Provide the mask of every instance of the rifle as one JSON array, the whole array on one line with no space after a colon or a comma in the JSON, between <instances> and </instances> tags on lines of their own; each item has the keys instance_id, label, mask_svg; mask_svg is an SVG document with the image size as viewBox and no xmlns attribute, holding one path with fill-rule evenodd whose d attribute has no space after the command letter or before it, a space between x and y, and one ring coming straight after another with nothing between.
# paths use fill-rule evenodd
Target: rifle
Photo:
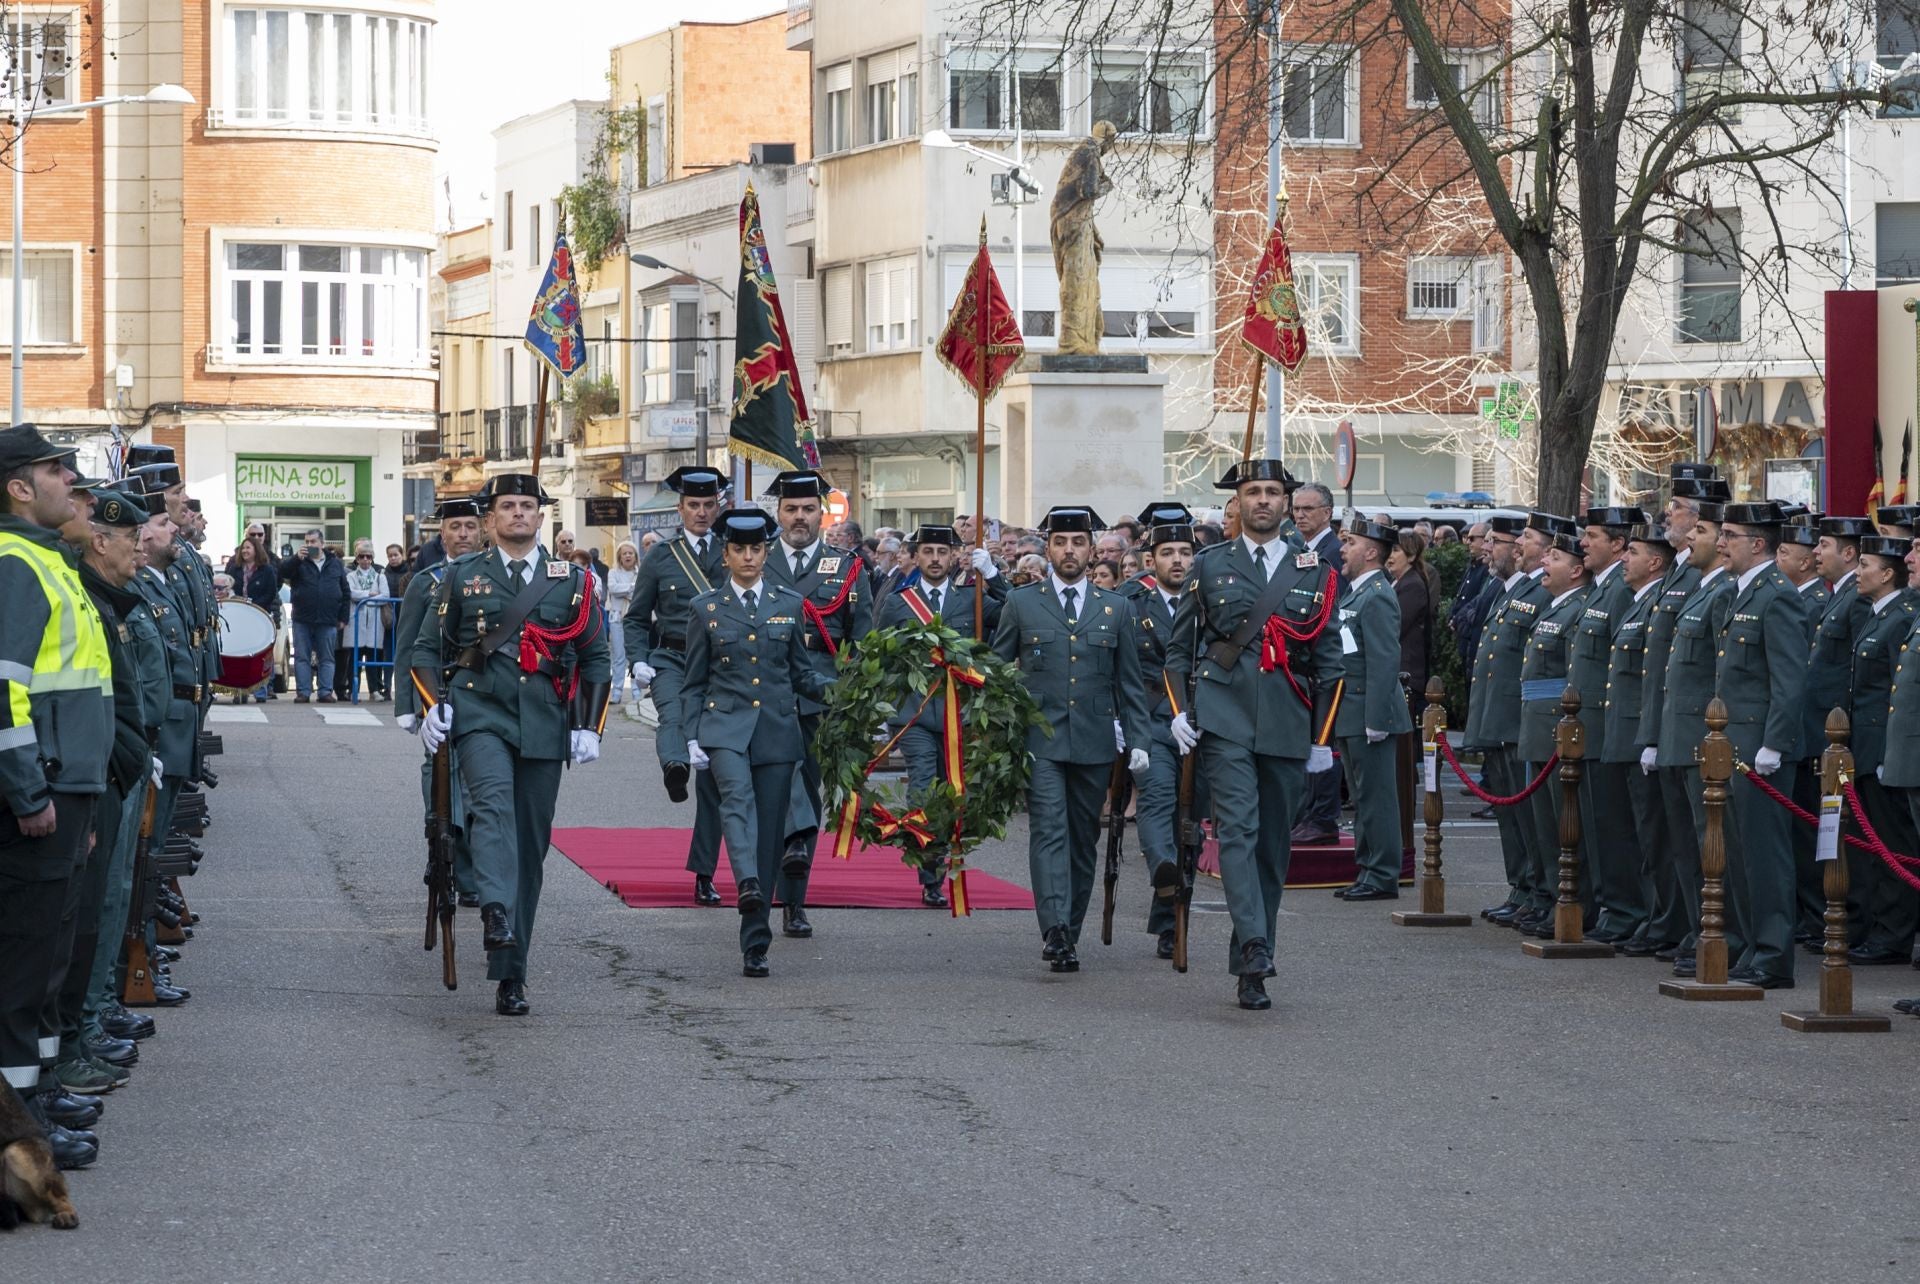
<instances>
[{"instance_id":1,"label":"rifle","mask_svg":"<svg viewBox=\"0 0 1920 1284\"><path fill-rule=\"evenodd\" d=\"M1198 752L1197 748L1183 759L1179 781L1175 825L1178 870L1182 879L1176 893L1173 965L1177 972L1186 973L1188 965L1189 914L1197 873L1198 860L1204 841L1204 834L1194 806Z\"/></svg>"},{"instance_id":2,"label":"rifle","mask_svg":"<svg viewBox=\"0 0 1920 1284\"><path fill-rule=\"evenodd\" d=\"M134 890L125 937L126 960L121 989L122 1001L129 1006L152 1006L156 1001L151 958L147 947L145 926L152 911L157 878L152 866L150 847L156 804L157 790L150 779L144 782L145 798L135 849L133 883Z\"/></svg>"},{"instance_id":3,"label":"rifle","mask_svg":"<svg viewBox=\"0 0 1920 1284\"><path fill-rule=\"evenodd\" d=\"M1103 945L1112 945L1116 890L1119 874L1119 865L1125 829L1125 811L1130 790L1131 776L1128 770L1128 755L1124 751L1116 756L1111 776L1106 815L1103 819L1107 829L1107 842L1104 875L1104 900L1101 937Z\"/></svg>"},{"instance_id":4,"label":"rifle","mask_svg":"<svg viewBox=\"0 0 1920 1284\"><path fill-rule=\"evenodd\" d=\"M431 953L438 943L442 947L443 984L449 991L458 989L453 931L456 908L452 820L451 744L444 741L432 756L430 803L425 825L428 848L428 864L423 880L428 890L424 949Z\"/></svg>"}]
</instances>

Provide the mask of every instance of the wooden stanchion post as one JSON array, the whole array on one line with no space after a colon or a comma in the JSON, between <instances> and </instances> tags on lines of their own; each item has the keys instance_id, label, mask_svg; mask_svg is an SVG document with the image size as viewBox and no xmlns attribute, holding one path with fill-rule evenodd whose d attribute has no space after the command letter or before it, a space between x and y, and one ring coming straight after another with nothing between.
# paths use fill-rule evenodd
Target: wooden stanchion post
<instances>
[{"instance_id":1,"label":"wooden stanchion post","mask_svg":"<svg viewBox=\"0 0 1920 1284\"><path fill-rule=\"evenodd\" d=\"M1824 918L1824 945L1817 1011L1783 1011L1780 1015L1784 1027L1800 1032L1850 1033L1887 1032L1891 1029L1890 1017L1853 1012L1853 980L1848 960L1847 920L1848 868L1838 839L1830 856L1823 852L1824 891L1827 902ZM1822 816L1826 811L1825 799L1837 799L1842 793L1843 781L1853 778L1854 762L1847 744L1851 723L1845 711L1835 707L1828 715L1825 728L1829 743L1821 758Z\"/></svg>"},{"instance_id":2,"label":"wooden stanchion post","mask_svg":"<svg viewBox=\"0 0 1920 1284\"><path fill-rule=\"evenodd\" d=\"M1726 863L1724 816L1733 768L1733 748L1724 731L1729 719L1726 705L1717 697L1710 702L1705 718L1709 730L1699 750L1705 820L1701 849L1702 876L1701 925L1696 950L1696 979L1661 981L1658 991L1664 996L1696 1001L1730 1001L1759 1000L1766 992L1756 986L1727 983L1727 948L1724 936L1724 878Z\"/></svg>"},{"instance_id":3,"label":"wooden stanchion post","mask_svg":"<svg viewBox=\"0 0 1920 1284\"><path fill-rule=\"evenodd\" d=\"M1444 877L1442 871L1442 824L1445 804L1440 789L1437 740L1446 727L1444 685L1438 676L1430 678L1426 691L1427 705L1421 721L1422 754L1421 763L1425 834L1423 868L1419 881L1420 911L1394 911L1391 921L1400 926L1442 927L1471 926L1471 915L1446 912Z\"/></svg>"},{"instance_id":4,"label":"wooden stanchion post","mask_svg":"<svg viewBox=\"0 0 1920 1284\"><path fill-rule=\"evenodd\" d=\"M1559 829L1558 891L1554 911L1554 940L1526 940L1521 945L1528 956L1547 959L1577 959L1610 958L1615 954L1611 944L1583 939L1583 908L1578 896L1580 825L1579 786L1584 764L1585 730L1578 717L1582 701L1576 689L1569 682L1561 698L1562 717L1555 729L1556 751L1560 759L1559 782L1562 792Z\"/></svg>"}]
</instances>

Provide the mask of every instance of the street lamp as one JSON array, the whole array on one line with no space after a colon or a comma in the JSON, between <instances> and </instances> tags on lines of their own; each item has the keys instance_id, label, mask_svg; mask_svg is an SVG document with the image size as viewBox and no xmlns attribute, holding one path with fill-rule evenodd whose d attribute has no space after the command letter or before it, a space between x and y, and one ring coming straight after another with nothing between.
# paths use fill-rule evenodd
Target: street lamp
<instances>
[{"instance_id":1,"label":"street lamp","mask_svg":"<svg viewBox=\"0 0 1920 1284\"><path fill-rule=\"evenodd\" d=\"M716 290L732 304L735 295L718 282L646 254L630 253L628 257L632 263L644 269L667 272L692 279ZM698 464L707 466L709 448L708 411L700 399L696 389L696 434L695 447ZM697 371L696 380L703 373ZM703 380L698 387L705 387Z\"/></svg>"},{"instance_id":2,"label":"street lamp","mask_svg":"<svg viewBox=\"0 0 1920 1284\"><path fill-rule=\"evenodd\" d=\"M165 105L189 105L195 102L193 95L181 85L163 83L141 95L117 95L85 102L34 107L25 98L21 82L23 51L13 50L7 113L13 132L11 163L13 174L12 243L11 380L10 423L19 424L23 419L24 243L24 174L23 143L25 129L33 118L43 115L71 114L122 104ZM21 20L14 18L14 41L21 40Z\"/></svg>"},{"instance_id":3,"label":"street lamp","mask_svg":"<svg viewBox=\"0 0 1920 1284\"><path fill-rule=\"evenodd\" d=\"M636 265L646 269L669 272L690 278L713 288L723 295L730 302L734 302L734 295L721 284L709 278L704 277L686 269L678 267L647 254L630 254L629 258Z\"/></svg>"},{"instance_id":4,"label":"street lamp","mask_svg":"<svg viewBox=\"0 0 1920 1284\"><path fill-rule=\"evenodd\" d=\"M1014 139L1015 155L1011 159L957 139L943 129L933 129L922 134L920 141L923 147L941 150L957 150L1008 170L1006 203L1012 206L1015 218L1014 245L1014 264L1015 286L1014 311L1024 330L1024 206L1040 198L1042 189L1024 168L1021 152L1021 138L1017 121Z\"/></svg>"}]
</instances>

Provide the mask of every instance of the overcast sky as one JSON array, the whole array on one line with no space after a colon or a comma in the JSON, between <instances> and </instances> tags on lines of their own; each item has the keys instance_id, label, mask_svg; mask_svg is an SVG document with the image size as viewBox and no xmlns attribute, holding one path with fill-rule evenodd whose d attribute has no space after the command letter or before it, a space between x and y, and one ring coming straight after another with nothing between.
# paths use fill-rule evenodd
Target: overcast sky
<instances>
[{"instance_id":1,"label":"overcast sky","mask_svg":"<svg viewBox=\"0 0 1920 1284\"><path fill-rule=\"evenodd\" d=\"M437 223L446 224L449 180L456 227L486 218L492 191L493 130L505 122L571 98L603 98L610 48L685 20L736 21L785 9L777 0L519 0L452 0L437 6L436 65L433 80L434 117L441 148L436 189Z\"/></svg>"}]
</instances>

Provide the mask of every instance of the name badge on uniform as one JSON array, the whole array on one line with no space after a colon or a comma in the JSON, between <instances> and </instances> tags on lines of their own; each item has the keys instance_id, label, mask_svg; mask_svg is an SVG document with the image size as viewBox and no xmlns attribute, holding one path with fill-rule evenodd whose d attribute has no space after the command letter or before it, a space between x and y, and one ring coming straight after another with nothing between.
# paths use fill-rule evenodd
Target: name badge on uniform
<instances>
[{"instance_id":1,"label":"name badge on uniform","mask_svg":"<svg viewBox=\"0 0 1920 1284\"><path fill-rule=\"evenodd\" d=\"M815 568L817 573L824 576L829 576L839 572L843 559L839 557L821 558Z\"/></svg>"},{"instance_id":2,"label":"name badge on uniform","mask_svg":"<svg viewBox=\"0 0 1920 1284\"><path fill-rule=\"evenodd\" d=\"M568 578L571 571L571 563L550 559L545 565L546 578L550 580L558 580Z\"/></svg>"},{"instance_id":3,"label":"name badge on uniform","mask_svg":"<svg viewBox=\"0 0 1920 1284\"><path fill-rule=\"evenodd\" d=\"M1319 556L1317 552L1310 550L1299 554L1294 559L1294 565L1296 569L1310 569L1316 567L1319 563Z\"/></svg>"}]
</instances>

